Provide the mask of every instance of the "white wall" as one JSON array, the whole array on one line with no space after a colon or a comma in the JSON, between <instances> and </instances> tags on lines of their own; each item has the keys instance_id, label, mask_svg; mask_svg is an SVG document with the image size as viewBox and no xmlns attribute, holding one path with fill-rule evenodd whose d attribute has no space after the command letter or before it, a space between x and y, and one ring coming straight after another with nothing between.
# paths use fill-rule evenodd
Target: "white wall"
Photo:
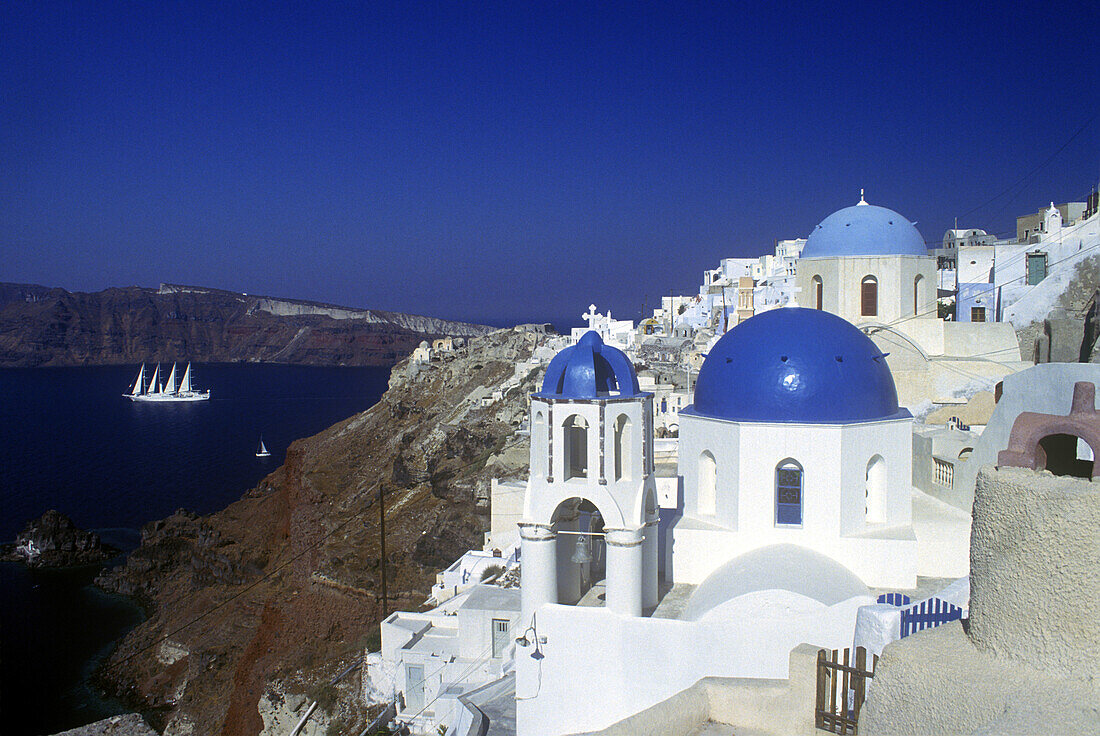
<instances>
[{"instance_id":1,"label":"white wall","mask_svg":"<svg viewBox=\"0 0 1100 736\"><path fill-rule=\"evenodd\" d=\"M987 246L961 246L957 258L958 283L990 283L993 271L995 247Z\"/></svg>"},{"instance_id":2,"label":"white wall","mask_svg":"<svg viewBox=\"0 0 1100 736\"><path fill-rule=\"evenodd\" d=\"M800 305L813 308L813 277L818 276L822 278L823 309L838 315L855 324L862 322L891 322L920 313L935 316L937 275L935 258L931 256L855 256L799 259L796 283L801 292ZM865 276L874 276L878 283L878 315L864 317L861 313L861 285ZM919 274L922 278L916 300L916 313L914 309L914 281Z\"/></svg>"},{"instance_id":3,"label":"white wall","mask_svg":"<svg viewBox=\"0 0 1100 736\"><path fill-rule=\"evenodd\" d=\"M839 425L747 422L734 422L685 413L681 415L680 441L680 473L684 479L684 517L675 525L665 568L676 582L699 583L718 566L737 555L766 545L790 543L816 550L848 567L868 585L887 587L915 587L915 538L912 531L911 487L912 467L911 417ZM775 470L786 459L794 459L803 469L802 526L777 525L775 521ZM877 454L886 460L885 518L880 524L869 521L865 513L867 463ZM699 513L698 458L705 449L714 456L718 469L717 513L713 515Z\"/></svg>"},{"instance_id":4,"label":"white wall","mask_svg":"<svg viewBox=\"0 0 1100 736\"><path fill-rule=\"evenodd\" d=\"M517 647L517 736L538 736L598 730L660 702L707 676L775 678L787 678L790 650L803 641L830 648L850 647L858 608L874 600L861 595L830 607L786 591L770 591L766 594L733 601L726 615L715 620L687 621L617 616L605 609L545 605L536 613L536 630L547 641L538 647L544 658L538 661L530 656L534 649Z\"/></svg>"}]
</instances>

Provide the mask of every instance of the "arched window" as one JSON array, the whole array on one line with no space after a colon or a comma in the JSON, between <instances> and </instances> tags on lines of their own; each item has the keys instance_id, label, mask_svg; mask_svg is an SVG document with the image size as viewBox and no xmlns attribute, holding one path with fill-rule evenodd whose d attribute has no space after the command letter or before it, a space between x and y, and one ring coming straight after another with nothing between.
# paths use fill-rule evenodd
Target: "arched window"
<instances>
[{"instance_id":1,"label":"arched window","mask_svg":"<svg viewBox=\"0 0 1100 736\"><path fill-rule=\"evenodd\" d=\"M621 414L615 422L615 472L614 477L616 481L631 478L632 456L632 424L627 414Z\"/></svg>"},{"instance_id":2,"label":"arched window","mask_svg":"<svg viewBox=\"0 0 1100 736\"><path fill-rule=\"evenodd\" d=\"M914 316L919 315L920 305L920 291L923 279L923 276L918 274L914 279L913 302Z\"/></svg>"},{"instance_id":3,"label":"arched window","mask_svg":"<svg viewBox=\"0 0 1100 736\"><path fill-rule=\"evenodd\" d=\"M574 478L585 478L588 474L588 424L581 415L570 415L563 424L564 443L564 455L565 481Z\"/></svg>"},{"instance_id":4,"label":"arched window","mask_svg":"<svg viewBox=\"0 0 1100 736\"><path fill-rule=\"evenodd\" d=\"M822 279L819 275L815 275L812 280L814 305L814 308L819 310L823 309L823 283Z\"/></svg>"},{"instance_id":5,"label":"arched window","mask_svg":"<svg viewBox=\"0 0 1100 736\"><path fill-rule=\"evenodd\" d=\"M699 456L698 467L698 513L702 515L714 515L716 511L717 469L715 458L710 451L705 451Z\"/></svg>"},{"instance_id":6,"label":"arched window","mask_svg":"<svg viewBox=\"0 0 1100 736\"><path fill-rule=\"evenodd\" d=\"M796 461L789 459L781 462L776 468L775 493L776 502L775 521L777 525L802 525L803 475L803 469Z\"/></svg>"},{"instance_id":7,"label":"arched window","mask_svg":"<svg viewBox=\"0 0 1100 736\"><path fill-rule=\"evenodd\" d=\"M867 523L874 524L884 523L886 519L886 462L880 455L875 455L868 463L865 482L865 516Z\"/></svg>"},{"instance_id":8,"label":"arched window","mask_svg":"<svg viewBox=\"0 0 1100 736\"><path fill-rule=\"evenodd\" d=\"M532 431L532 472L536 475L542 476L547 474L548 440L546 421L543 411L538 411L535 415Z\"/></svg>"},{"instance_id":9,"label":"arched window","mask_svg":"<svg viewBox=\"0 0 1100 736\"><path fill-rule=\"evenodd\" d=\"M877 316L877 279L873 276L867 276L862 279L861 286L861 316Z\"/></svg>"}]
</instances>

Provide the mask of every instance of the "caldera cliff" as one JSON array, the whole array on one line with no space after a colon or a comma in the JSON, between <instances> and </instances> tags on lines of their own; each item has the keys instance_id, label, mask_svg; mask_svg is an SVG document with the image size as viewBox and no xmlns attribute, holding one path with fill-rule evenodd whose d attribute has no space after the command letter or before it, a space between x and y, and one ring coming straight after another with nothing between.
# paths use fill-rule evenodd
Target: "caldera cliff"
<instances>
[{"instance_id":1,"label":"caldera cliff","mask_svg":"<svg viewBox=\"0 0 1100 736\"><path fill-rule=\"evenodd\" d=\"M375 406L289 448L285 464L224 511L203 517L183 512L145 526L140 546L123 567L105 573L98 581L104 588L138 597L150 616L124 639L100 673L100 681L144 712L165 734L264 734L272 705L317 700L330 732L359 733L370 717L357 698L327 686L327 682L376 640L380 615L379 490L386 507L386 567L391 608L418 608L428 596L436 572L470 547L479 547L488 525L488 488L492 477L520 477L527 471L527 440L515 431L526 412L537 371L517 372L516 363L530 357L542 337L531 332L505 330L478 337L426 367L403 362L393 370L389 389ZM507 388L498 400L481 400L508 378Z\"/></svg>"},{"instance_id":2,"label":"caldera cliff","mask_svg":"<svg viewBox=\"0 0 1100 736\"><path fill-rule=\"evenodd\" d=\"M393 365L426 339L444 336L469 337L488 333L492 327L384 311L357 309L305 301L250 295L208 288L163 284L157 289L137 287L113 288L91 294L33 285L0 283L0 367L104 365L161 361L232 362L242 361L334 366Z\"/></svg>"}]
</instances>

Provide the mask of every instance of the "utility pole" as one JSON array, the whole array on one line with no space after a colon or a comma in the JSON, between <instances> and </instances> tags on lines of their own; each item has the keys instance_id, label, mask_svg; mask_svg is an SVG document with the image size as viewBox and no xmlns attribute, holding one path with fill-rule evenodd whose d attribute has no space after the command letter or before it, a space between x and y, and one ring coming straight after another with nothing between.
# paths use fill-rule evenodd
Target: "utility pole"
<instances>
[{"instance_id":1,"label":"utility pole","mask_svg":"<svg viewBox=\"0 0 1100 736\"><path fill-rule=\"evenodd\" d=\"M383 488L380 483L378 490L379 520L380 552L381 584L382 608L382 619L385 619L388 613L387 579L386 562L385 531L385 514Z\"/></svg>"}]
</instances>

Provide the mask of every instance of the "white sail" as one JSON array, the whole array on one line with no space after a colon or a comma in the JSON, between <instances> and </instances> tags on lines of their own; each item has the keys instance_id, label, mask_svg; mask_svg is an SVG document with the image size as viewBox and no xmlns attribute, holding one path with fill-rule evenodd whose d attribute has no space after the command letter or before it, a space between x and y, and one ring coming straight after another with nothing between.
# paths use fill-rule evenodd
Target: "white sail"
<instances>
[{"instance_id":1,"label":"white sail","mask_svg":"<svg viewBox=\"0 0 1100 736\"><path fill-rule=\"evenodd\" d=\"M193 389L190 376L191 366L188 362L178 389L176 391L176 378L177 366L174 362L165 385L159 386L159 363L155 368L147 387L144 381L144 364L140 370L131 393L125 394L127 398L137 402L150 402L158 404L205 401L210 399L210 390L198 391Z\"/></svg>"},{"instance_id":2,"label":"white sail","mask_svg":"<svg viewBox=\"0 0 1100 736\"><path fill-rule=\"evenodd\" d=\"M176 365L174 362L164 389L164 393L172 394L176 393L176 380L175 376L176 372Z\"/></svg>"},{"instance_id":3,"label":"white sail","mask_svg":"<svg viewBox=\"0 0 1100 736\"><path fill-rule=\"evenodd\" d=\"M183 377L180 384L179 391L182 394L192 392L190 374L191 366L190 361L186 367Z\"/></svg>"},{"instance_id":4,"label":"white sail","mask_svg":"<svg viewBox=\"0 0 1100 736\"><path fill-rule=\"evenodd\" d=\"M265 457L270 456L270 452L267 449L261 436L258 449L256 453L255 453L257 457Z\"/></svg>"},{"instance_id":5,"label":"white sail","mask_svg":"<svg viewBox=\"0 0 1100 736\"><path fill-rule=\"evenodd\" d=\"M142 394L144 389L144 364L142 364L130 395L133 396L137 396Z\"/></svg>"}]
</instances>

